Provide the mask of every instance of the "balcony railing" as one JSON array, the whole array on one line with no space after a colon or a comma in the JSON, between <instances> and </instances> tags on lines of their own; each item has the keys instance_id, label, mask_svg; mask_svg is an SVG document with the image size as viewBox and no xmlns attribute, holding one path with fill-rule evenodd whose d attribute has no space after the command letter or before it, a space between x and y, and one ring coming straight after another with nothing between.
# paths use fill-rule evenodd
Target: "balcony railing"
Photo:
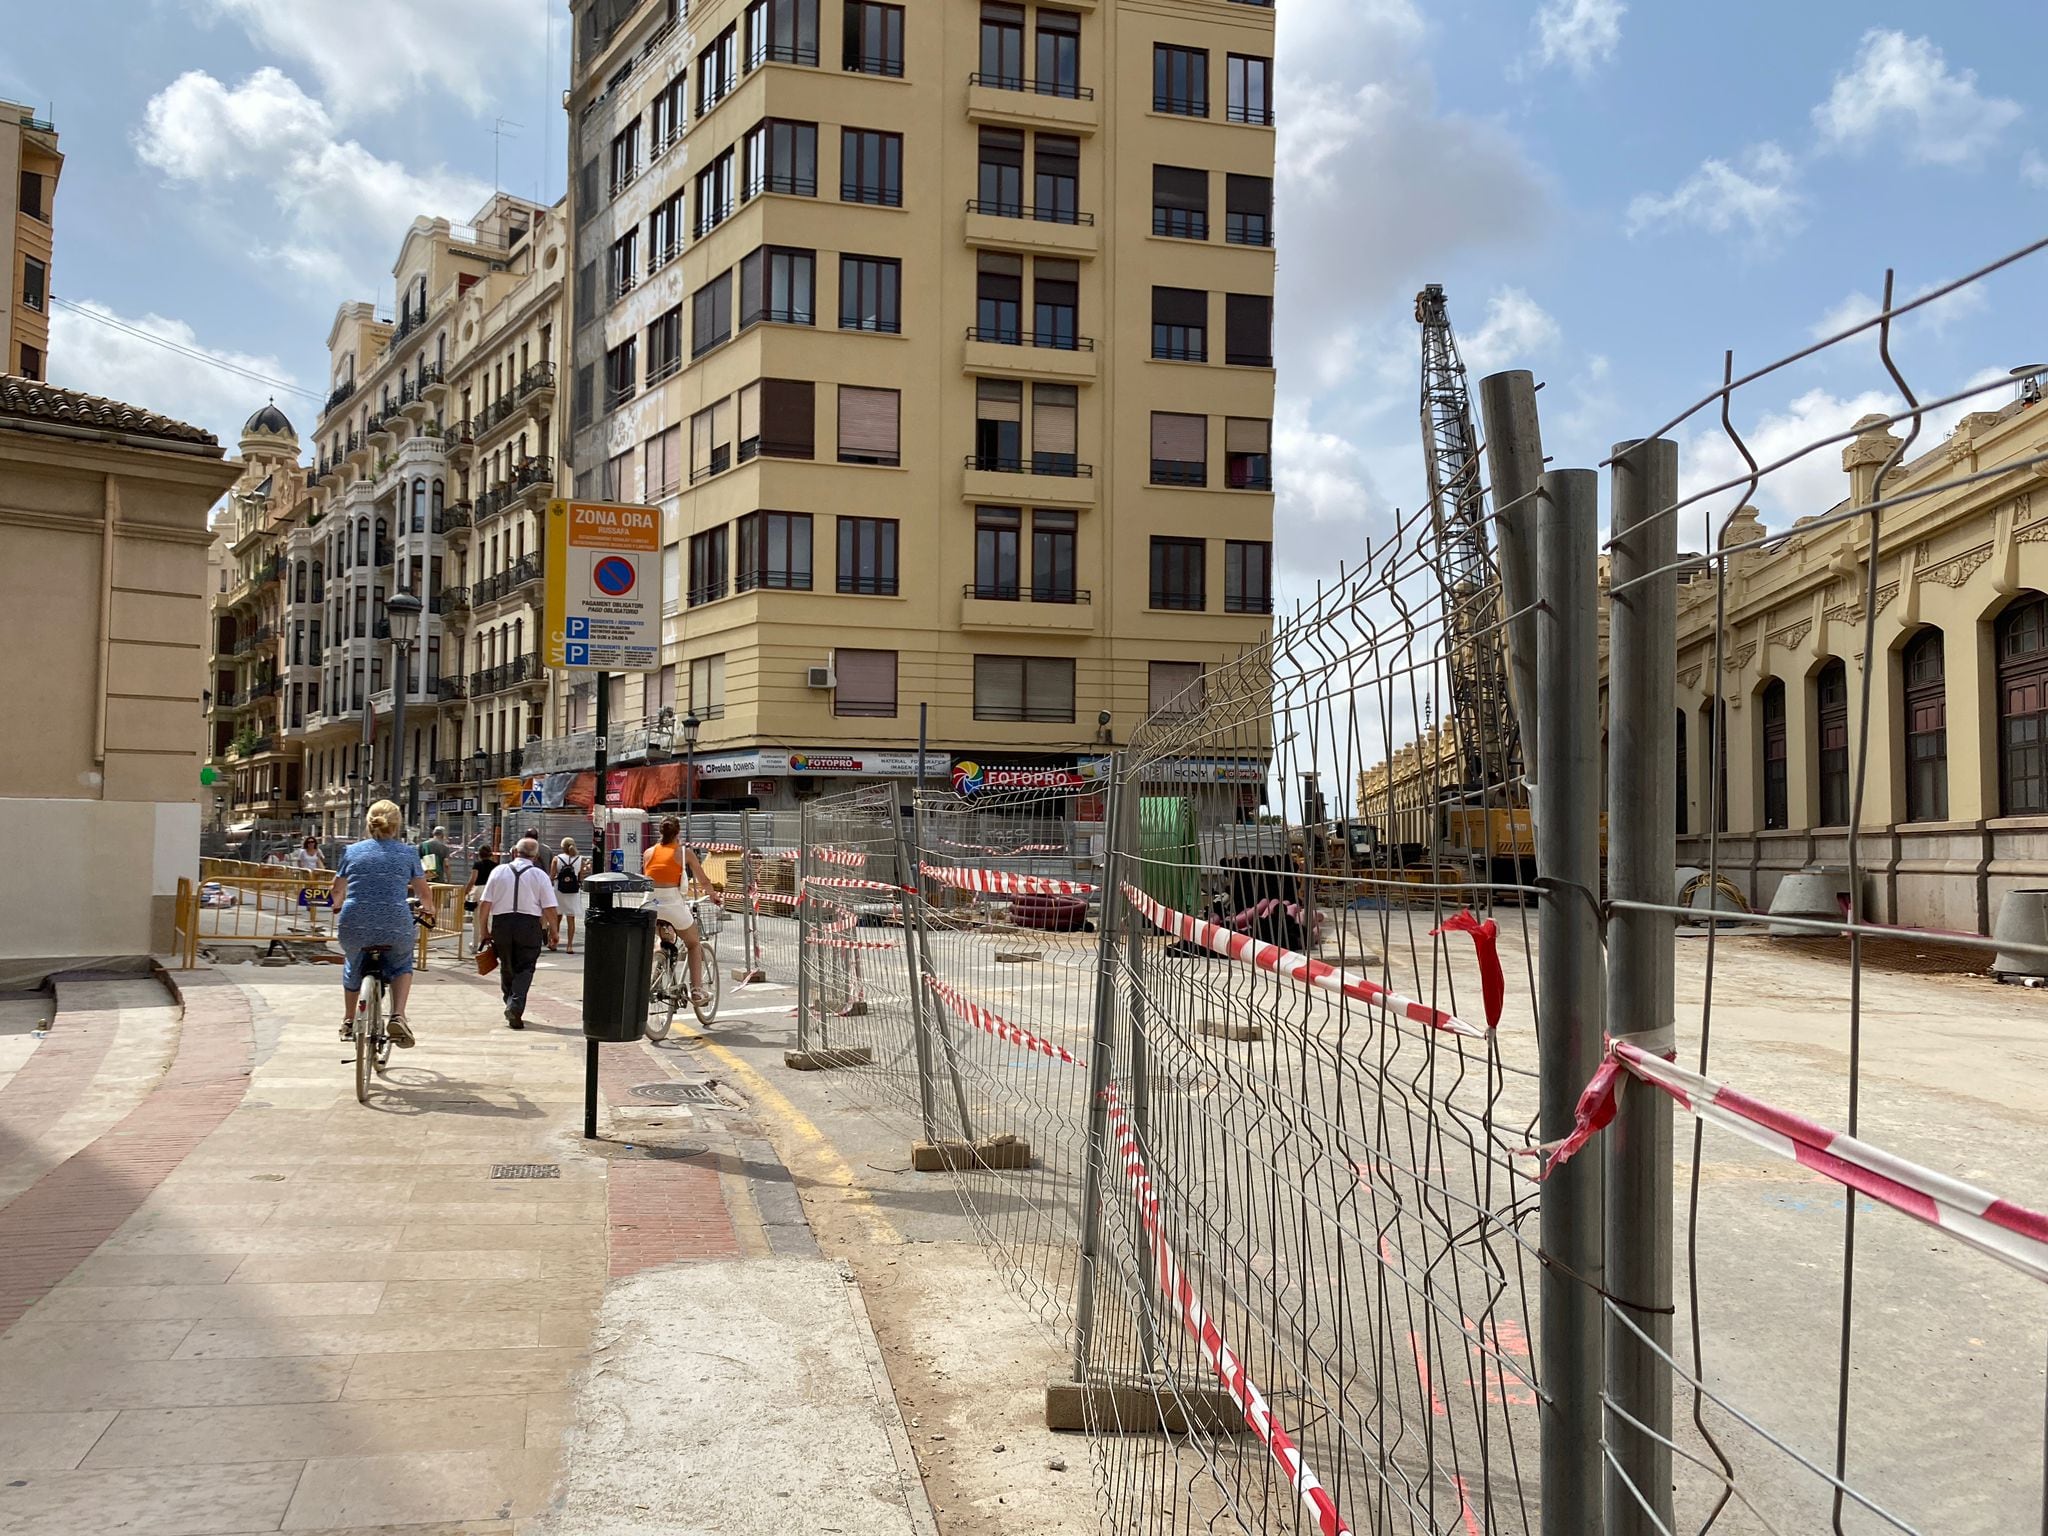
<instances>
[{"instance_id":1,"label":"balcony railing","mask_svg":"<svg viewBox=\"0 0 2048 1536\"><path fill-rule=\"evenodd\" d=\"M444 443L451 448L466 447L473 445L476 427L468 418L449 424L442 433Z\"/></svg>"},{"instance_id":2,"label":"balcony railing","mask_svg":"<svg viewBox=\"0 0 2048 1536\"><path fill-rule=\"evenodd\" d=\"M438 362L423 365L418 378L416 398L424 400L427 390L446 382L445 370Z\"/></svg>"},{"instance_id":3,"label":"balcony railing","mask_svg":"<svg viewBox=\"0 0 2048 1536\"><path fill-rule=\"evenodd\" d=\"M1064 478L1093 478L1093 466L1063 456L1051 455L1035 455L1032 459L1013 458L982 454L971 454L964 460L967 470L1007 473L1015 473Z\"/></svg>"},{"instance_id":4,"label":"balcony railing","mask_svg":"<svg viewBox=\"0 0 2048 1536\"><path fill-rule=\"evenodd\" d=\"M767 43L754 48L745 59L745 69L750 72L768 62L786 63L807 67L818 67L819 55L815 46L808 47L784 43Z\"/></svg>"},{"instance_id":5,"label":"balcony railing","mask_svg":"<svg viewBox=\"0 0 2048 1536\"><path fill-rule=\"evenodd\" d=\"M425 690L427 694L444 701L456 701L464 699L467 693L465 678L457 676L444 676L427 680Z\"/></svg>"},{"instance_id":6,"label":"balcony railing","mask_svg":"<svg viewBox=\"0 0 2048 1536\"><path fill-rule=\"evenodd\" d=\"M996 327L969 327L965 338L972 342L1068 351L1094 351L1095 339L1061 332L1035 332Z\"/></svg>"},{"instance_id":7,"label":"balcony railing","mask_svg":"<svg viewBox=\"0 0 2048 1536\"><path fill-rule=\"evenodd\" d=\"M535 681L543 675L538 653L529 653L510 662L471 673L468 682L468 691L471 698L502 692L510 688Z\"/></svg>"},{"instance_id":8,"label":"balcony railing","mask_svg":"<svg viewBox=\"0 0 2048 1536\"><path fill-rule=\"evenodd\" d=\"M1074 100L1091 101L1096 97L1092 88L1072 82L977 72L969 76L970 88L974 86Z\"/></svg>"},{"instance_id":9,"label":"balcony railing","mask_svg":"<svg viewBox=\"0 0 2048 1536\"><path fill-rule=\"evenodd\" d=\"M1025 601L1036 603L1075 605L1092 603L1092 592L1087 589L1041 585L1026 586L1019 583L965 583L963 598L998 601Z\"/></svg>"},{"instance_id":10,"label":"balcony railing","mask_svg":"<svg viewBox=\"0 0 2048 1536\"><path fill-rule=\"evenodd\" d=\"M390 338L390 345L395 345L426 325L429 318L429 310L424 306L410 309L401 316Z\"/></svg>"},{"instance_id":11,"label":"balcony railing","mask_svg":"<svg viewBox=\"0 0 2048 1536\"><path fill-rule=\"evenodd\" d=\"M395 545L390 543L380 543L375 546L373 564L377 567L382 568L391 566L396 559Z\"/></svg>"},{"instance_id":12,"label":"balcony railing","mask_svg":"<svg viewBox=\"0 0 2048 1536\"><path fill-rule=\"evenodd\" d=\"M468 613L471 603L469 588L465 586L453 586L444 589L430 598L430 612L448 617L458 617Z\"/></svg>"},{"instance_id":13,"label":"balcony railing","mask_svg":"<svg viewBox=\"0 0 2048 1536\"><path fill-rule=\"evenodd\" d=\"M882 54L849 53L844 56L843 65L845 72L885 76L900 79L904 73L904 61L900 55Z\"/></svg>"},{"instance_id":14,"label":"balcony railing","mask_svg":"<svg viewBox=\"0 0 2048 1536\"><path fill-rule=\"evenodd\" d=\"M1240 102L1228 104L1226 115L1228 121L1234 123L1267 126L1274 126L1274 114L1270 105Z\"/></svg>"},{"instance_id":15,"label":"balcony railing","mask_svg":"<svg viewBox=\"0 0 2048 1536\"><path fill-rule=\"evenodd\" d=\"M253 683L247 693L248 700L252 702L258 701L277 695L282 687L282 681L275 677L268 677Z\"/></svg>"},{"instance_id":16,"label":"balcony railing","mask_svg":"<svg viewBox=\"0 0 2048 1536\"><path fill-rule=\"evenodd\" d=\"M1246 246L1272 247L1275 243L1272 221L1268 216L1232 213L1226 215L1225 236L1226 243Z\"/></svg>"},{"instance_id":17,"label":"balcony railing","mask_svg":"<svg viewBox=\"0 0 2048 1536\"><path fill-rule=\"evenodd\" d=\"M527 492L537 486L553 486L554 468L551 458L542 456L523 460L514 468L509 483L515 496Z\"/></svg>"},{"instance_id":18,"label":"balcony railing","mask_svg":"<svg viewBox=\"0 0 2048 1536\"><path fill-rule=\"evenodd\" d=\"M449 533L468 531L473 525L473 506L467 500L446 505L441 515L441 531Z\"/></svg>"},{"instance_id":19,"label":"balcony railing","mask_svg":"<svg viewBox=\"0 0 2048 1536\"><path fill-rule=\"evenodd\" d=\"M802 176L786 173L763 172L752 177L742 186L741 201L748 202L764 193L771 193L814 198L819 194L815 176Z\"/></svg>"},{"instance_id":20,"label":"balcony railing","mask_svg":"<svg viewBox=\"0 0 2048 1536\"><path fill-rule=\"evenodd\" d=\"M345 380L331 391L322 409L323 416L351 398L356 390L356 383L353 377Z\"/></svg>"},{"instance_id":21,"label":"balcony railing","mask_svg":"<svg viewBox=\"0 0 2048 1536\"><path fill-rule=\"evenodd\" d=\"M1167 460L1154 458L1151 462L1151 484L1165 486L1205 486L1207 481L1207 462Z\"/></svg>"},{"instance_id":22,"label":"balcony railing","mask_svg":"<svg viewBox=\"0 0 2048 1536\"><path fill-rule=\"evenodd\" d=\"M351 430L348 434L346 439L345 454L352 455L362 450L365 445L365 441L361 433Z\"/></svg>"},{"instance_id":23,"label":"balcony railing","mask_svg":"<svg viewBox=\"0 0 2048 1536\"><path fill-rule=\"evenodd\" d=\"M1206 212L1184 209L1154 207L1152 232L1155 236L1202 241L1208 240L1208 220Z\"/></svg>"},{"instance_id":24,"label":"balcony railing","mask_svg":"<svg viewBox=\"0 0 2048 1536\"><path fill-rule=\"evenodd\" d=\"M505 570L484 578L473 586L470 593L471 603L476 606L494 602L541 579L544 569L541 556L536 552L525 555Z\"/></svg>"},{"instance_id":25,"label":"balcony railing","mask_svg":"<svg viewBox=\"0 0 2048 1536\"><path fill-rule=\"evenodd\" d=\"M489 488L478 496L475 503L475 522L479 525L502 512L512 500L513 492L509 484L501 484Z\"/></svg>"},{"instance_id":26,"label":"balcony railing","mask_svg":"<svg viewBox=\"0 0 2048 1536\"><path fill-rule=\"evenodd\" d=\"M688 605L694 607L720 600L728 594L728 582L722 577L711 581L691 586L688 593Z\"/></svg>"},{"instance_id":27,"label":"balcony railing","mask_svg":"<svg viewBox=\"0 0 2048 1536\"><path fill-rule=\"evenodd\" d=\"M1038 222L1087 227L1095 225L1094 214L1054 205L1037 205L977 199L970 199L965 207L968 213Z\"/></svg>"}]
</instances>

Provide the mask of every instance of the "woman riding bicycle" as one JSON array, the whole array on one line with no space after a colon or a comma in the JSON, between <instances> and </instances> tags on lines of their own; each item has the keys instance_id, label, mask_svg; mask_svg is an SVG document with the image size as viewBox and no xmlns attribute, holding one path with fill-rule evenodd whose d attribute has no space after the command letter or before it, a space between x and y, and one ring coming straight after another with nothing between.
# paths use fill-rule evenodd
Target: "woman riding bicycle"
<instances>
[{"instance_id":1,"label":"woman riding bicycle","mask_svg":"<svg viewBox=\"0 0 2048 1536\"><path fill-rule=\"evenodd\" d=\"M390 992L392 1013L386 1030L394 1046L410 1048L416 1043L405 1017L414 964L415 925L407 893L429 902L430 889L418 851L403 839L403 815L397 804L387 800L373 803L367 815L368 837L347 847L340 856L332 888L334 905L338 908L337 935L345 956L343 973L344 1015L339 1037L351 1041L359 993L369 963L374 960ZM381 956L369 955L371 949L381 949Z\"/></svg>"},{"instance_id":2,"label":"woman riding bicycle","mask_svg":"<svg viewBox=\"0 0 2048 1536\"><path fill-rule=\"evenodd\" d=\"M667 816L659 824L659 841L643 858L643 872L654 884L656 918L678 930L688 953L692 1003L703 1004L710 999L702 984L702 952L695 914L683 891L686 879L691 893L710 894L710 883L694 850L680 843L681 824L675 816Z\"/></svg>"}]
</instances>

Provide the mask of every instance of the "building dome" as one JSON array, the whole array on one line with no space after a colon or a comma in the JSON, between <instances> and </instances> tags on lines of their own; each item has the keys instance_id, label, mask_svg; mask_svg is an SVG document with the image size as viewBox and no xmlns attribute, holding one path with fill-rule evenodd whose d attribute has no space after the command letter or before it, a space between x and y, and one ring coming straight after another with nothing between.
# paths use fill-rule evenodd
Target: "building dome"
<instances>
[{"instance_id":1,"label":"building dome","mask_svg":"<svg viewBox=\"0 0 2048 1536\"><path fill-rule=\"evenodd\" d=\"M272 435L288 437L297 440L296 430L286 416L280 411L273 400L250 416L242 430L243 436Z\"/></svg>"}]
</instances>

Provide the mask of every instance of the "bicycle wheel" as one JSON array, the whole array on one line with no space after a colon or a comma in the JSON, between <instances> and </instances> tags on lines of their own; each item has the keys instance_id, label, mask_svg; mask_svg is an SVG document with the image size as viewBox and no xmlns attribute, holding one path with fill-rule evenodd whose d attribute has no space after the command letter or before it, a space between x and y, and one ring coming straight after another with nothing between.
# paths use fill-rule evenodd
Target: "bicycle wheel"
<instances>
[{"instance_id":1,"label":"bicycle wheel","mask_svg":"<svg viewBox=\"0 0 2048 1536\"><path fill-rule=\"evenodd\" d=\"M382 1030L382 982L373 977L365 980L354 1024L356 1053L355 1068L355 1088L359 1103L367 1104L369 1088L375 1067L375 1038Z\"/></svg>"},{"instance_id":2,"label":"bicycle wheel","mask_svg":"<svg viewBox=\"0 0 2048 1536\"><path fill-rule=\"evenodd\" d=\"M704 1001L698 1002L693 995L692 1006L699 1023L708 1027L715 1021L721 993L721 978L715 939L707 935L700 940Z\"/></svg>"},{"instance_id":3,"label":"bicycle wheel","mask_svg":"<svg viewBox=\"0 0 2048 1536\"><path fill-rule=\"evenodd\" d=\"M664 949L654 970L645 1035L652 1040L659 1041L667 1037L684 988L678 975L679 963L677 955Z\"/></svg>"}]
</instances>

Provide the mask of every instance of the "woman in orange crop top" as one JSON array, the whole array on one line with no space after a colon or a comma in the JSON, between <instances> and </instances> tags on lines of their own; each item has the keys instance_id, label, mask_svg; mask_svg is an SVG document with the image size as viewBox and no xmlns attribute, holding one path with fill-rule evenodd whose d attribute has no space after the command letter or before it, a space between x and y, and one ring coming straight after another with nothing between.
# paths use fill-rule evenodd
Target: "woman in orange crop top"
<instances>
[{"instance_id":1,"label":"woman in orange crop top","mask_svg":"<svg viewBox=\"0 0 2048 1536\"><path fill-rule=\"evenodd\" d=\"M703 1001L701 945L694 911L685 897L685 891L709 893L710 883L694 850L680 842L681 823L671 815L659 823L659 842L644 855L643 872L653 883L657 917L678 931L688 952L693 999Z\"/></svg>"}]
</instances>

